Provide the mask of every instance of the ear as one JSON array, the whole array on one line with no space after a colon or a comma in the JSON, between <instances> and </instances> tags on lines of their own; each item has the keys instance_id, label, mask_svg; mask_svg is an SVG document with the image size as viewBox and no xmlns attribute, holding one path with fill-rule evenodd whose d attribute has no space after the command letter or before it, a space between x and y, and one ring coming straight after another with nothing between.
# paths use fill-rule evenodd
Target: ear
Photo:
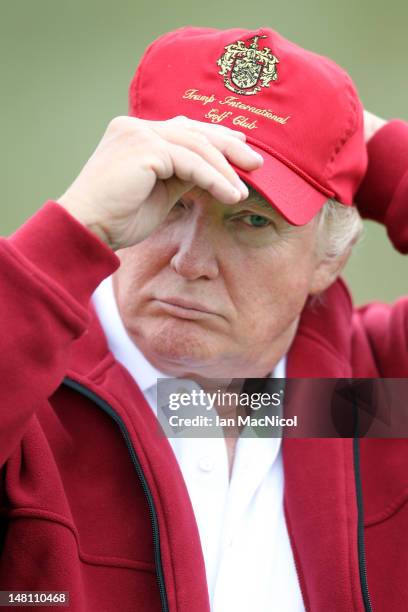
<instances>
[{"instance_id":1,"label":"ear","mask_svg":"<svg viewBox=\"0 0 408 612\"><path fill-rule=\"evenodd\" d=\"M311 285L309 291L309 295L317 295L325 291L337 278L347 262L351 253L351 247L349 247L343 254L335 258L329 258L321 259L317 264L312 279Z\"/></svg>"}]
</instances>

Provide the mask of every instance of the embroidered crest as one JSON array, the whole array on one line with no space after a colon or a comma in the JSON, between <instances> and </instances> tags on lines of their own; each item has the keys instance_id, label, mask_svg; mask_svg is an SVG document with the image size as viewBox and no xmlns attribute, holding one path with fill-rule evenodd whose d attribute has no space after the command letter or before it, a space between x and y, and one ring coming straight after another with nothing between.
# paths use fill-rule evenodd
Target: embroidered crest
<instances>
[{"instance_id":1,"label":"embroidered crest","mask_svg":"<svg viewBox=\"0 0 408 612\"><path fill-rule=\"evenodd\" d=\"M258 40L267 36L257 35L244 41L240 40L226 46L224 54L217 60L217 65L221 68L219 74L224 77L224 84L226 88L235 93L246 95L253 95L259 92L262 87L268 87L272 81L278 80L277 65L279 61L267 46L262 49L258 49Z\"/></svg>"}]
</instances>

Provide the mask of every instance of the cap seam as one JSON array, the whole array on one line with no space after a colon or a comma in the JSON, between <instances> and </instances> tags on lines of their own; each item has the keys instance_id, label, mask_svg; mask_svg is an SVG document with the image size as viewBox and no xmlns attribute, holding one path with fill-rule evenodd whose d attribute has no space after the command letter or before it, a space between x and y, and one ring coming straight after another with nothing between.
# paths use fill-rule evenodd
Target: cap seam
<instances>
[{"instance_id":1,"label":"cap seam","mask_svg":"<svg viewBox=\"0 0 408 612\"><path fill-rule=\"evenodd\" d=\"M356 100L355 100L353 87L347 73L343 72L346 83L346 91L349 101L351 113L348 118L346 126L342 134L337 141L334 146L323 173L323 176L326 180L333 176L333 165L341 151L347 142L357 130L358 125Z\"/></svg>"}]
</instances>

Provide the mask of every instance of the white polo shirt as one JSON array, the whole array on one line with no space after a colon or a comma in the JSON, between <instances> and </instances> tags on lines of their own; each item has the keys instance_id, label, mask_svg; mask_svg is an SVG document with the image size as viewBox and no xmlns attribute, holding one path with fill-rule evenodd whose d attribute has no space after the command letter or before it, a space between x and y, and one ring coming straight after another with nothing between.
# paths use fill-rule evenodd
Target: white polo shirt
<instances>
[{"instance_id":1,"label":"white polo shirt","mask_svg":"<svg viewBox=\"0 0 408 612\"><path fill-rule=\"evenodd\" d=\"M188 438L180 436L169 439L185 481L197 522L204 558L212 612L305 612L286 524L283 507L283 471L280 438L240 437L237 442L233 467L230 481L226 444L223 437L203 438ZM115 357L132 375L156 415L161 408L156 406L157 378L168 378L150 364L128 336L119 314L110 277L104 280L93 295L93 302L111 350ZM273 377L285 377L285 363L283 359L274 370Z\"/></svg>"}]
</instances>

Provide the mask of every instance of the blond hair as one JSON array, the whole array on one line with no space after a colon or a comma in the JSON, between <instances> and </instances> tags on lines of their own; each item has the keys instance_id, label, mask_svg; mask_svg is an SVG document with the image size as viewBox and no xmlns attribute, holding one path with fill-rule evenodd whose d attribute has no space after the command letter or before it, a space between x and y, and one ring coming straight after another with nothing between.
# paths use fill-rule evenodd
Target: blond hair
<instances>
[{"instance_id":1,"label":"blond hair","mask_svg":"<svg viewBox=\"0 0 408 612\"><path fill-rule=\"evenodd\" d=\"M317 224L318 224L319 248L322 256L335 259L341 256L355 245L361 237L363 232L363 225L362 220L356 207L352 206L346 206L334 199L329 199L318 214Z\"/></svg>"}]
</instances>

